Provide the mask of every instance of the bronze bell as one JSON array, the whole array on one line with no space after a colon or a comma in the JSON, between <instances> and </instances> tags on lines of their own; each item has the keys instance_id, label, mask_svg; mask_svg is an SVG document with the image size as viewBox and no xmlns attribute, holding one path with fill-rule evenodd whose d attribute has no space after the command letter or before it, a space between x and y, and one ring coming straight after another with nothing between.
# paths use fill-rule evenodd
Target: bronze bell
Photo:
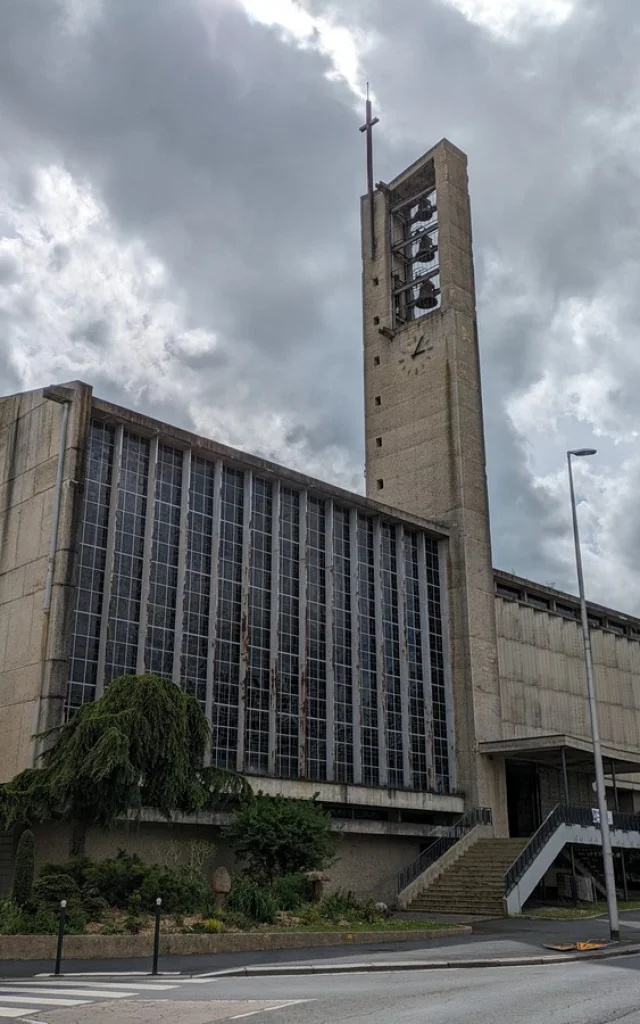
<instances>
[{"instance_id":1,"label":"bronze bell","mask_svg":"<svg viewBox=\"0 0 640 1024\"><path fill-rule=\"evenodd\" d=\"M420 240L418 250L416 254L416 258L423 262L430 262L435 258L437 247L429 236L425 235Z\"/></svg>"},{"instance_id":2,"label":"bronze bell","mask_svg":"<svg viewBox=\"0 0 640 1024\"><path fill-rule=\"evenodd\" d=\"M432 309L436 307L438 303L435 286L431 280L425 282L420 286L418 298L417 298L415 303L417 307L424 309Z\"/></svg>"},{"instance_id":3,"label":"bronze bell","mask_svg":"<svg viewBox=\"0 0 640 1024\"><path fill-rule=\"evenodd\" d=\"M434 213L434 208L431 202L427 199L420 201L416 210L411 217L411 222L414 223L421 221L429 221L432 217Z\"/></svg>"}]
</instances>

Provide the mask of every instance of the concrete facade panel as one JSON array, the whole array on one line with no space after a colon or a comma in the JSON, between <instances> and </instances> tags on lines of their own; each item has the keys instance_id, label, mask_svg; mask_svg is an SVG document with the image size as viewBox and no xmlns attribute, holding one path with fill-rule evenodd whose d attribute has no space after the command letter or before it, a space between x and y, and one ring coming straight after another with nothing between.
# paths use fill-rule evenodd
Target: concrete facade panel
<instances>
[{"instance_id":1,"label":"concrete facade panel","mask_svg":"<svg viewBox=\"0 0 640 1024\"><path fill-rule=\"evenodd\" d=\"M503 739L542 734L565 734L587 739L591 738L581 628L579 622L514 601L495 597ZM640 642L597 628L591 630L595 685L599 708L599 723L603 743L640 751Z\"/></svg>"},{"instance_id":2,"label":"concrete facade panel","mask_svg":"<svg viewBox=\"0 0 640 1024\"><path fill-rule=\"evenodd\" d=\"M81 427L89 409L90 389L78 384L66 390L70 405L64 458L65 462L56 545L65 554L54 562L49 607L44 607L56 496L56 481L63 415L61 404L46 398L41 390L0 400L0 418L4 439L0 454L0 499L3 503L0 530L0 753L0 780L8 779L31 763L34 749L31 739L43 720L56 725L62 709L59 704L53 717L47 708L49 682L57 676L52 660L52 651L57 659L67 657L68 633L64 627L72 594L71 559L74 543L73 520L80 465L77 454L67 460L67 451L85 451Z\"/></svg>"}]
</instances>

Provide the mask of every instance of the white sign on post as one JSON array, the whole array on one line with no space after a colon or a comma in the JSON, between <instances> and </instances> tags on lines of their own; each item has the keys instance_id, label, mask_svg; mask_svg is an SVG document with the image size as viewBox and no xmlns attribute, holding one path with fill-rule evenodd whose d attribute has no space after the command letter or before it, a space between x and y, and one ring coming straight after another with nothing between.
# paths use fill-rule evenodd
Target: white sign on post
<instances>
[{"instance_id":1,"label":"white sign on post","mask_svg":"<svg viewBox=\"0 0 640 1024\"><path fill-rule=\"evenodd\" d=\"M592 814L592 820L594 825L599 826L600 824L600 811L596 808L592 808L591 812ZM607 813L607 819L610 826L613 826L613 814L610 810Z\"/></svg>"}]
</instances>

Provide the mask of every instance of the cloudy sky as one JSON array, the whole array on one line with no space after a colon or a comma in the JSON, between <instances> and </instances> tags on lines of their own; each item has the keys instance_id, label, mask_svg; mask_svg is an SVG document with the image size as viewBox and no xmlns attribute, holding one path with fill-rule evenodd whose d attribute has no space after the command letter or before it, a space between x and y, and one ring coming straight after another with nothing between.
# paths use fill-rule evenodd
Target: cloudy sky
<instances>
[{"instance_id":1,"label":"cloudy sky","mask_svg":"<svg viewBox=\"0 0 640 1024\"><path fill-rule=\"evenodd\" d=\"M589 597L640 614L640 458L638 454L640 274L640 14L632 0L0 0L0 390L4 393L77 377L92 383L99 395L355 489L362 489L363 454L358 197L363 188L362 95L369 77L381 120L376 141L376 176L387 179L445 135L469 153L495 565L560 587L575 589L564 455L569 446L594 445L599 456L580 463L578 479Z\"/></svg>"}]
</instances>

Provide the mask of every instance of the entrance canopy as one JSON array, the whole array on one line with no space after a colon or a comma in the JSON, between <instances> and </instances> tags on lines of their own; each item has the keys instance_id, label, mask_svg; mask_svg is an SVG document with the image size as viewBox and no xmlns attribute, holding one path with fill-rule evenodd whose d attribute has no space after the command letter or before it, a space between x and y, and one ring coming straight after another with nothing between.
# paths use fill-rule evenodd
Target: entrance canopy
<instances>
[{"instance_id":1,"label":"entrance canopy","mask_svg":"<svg viewBox=\"0 0 640 1024\"><path fill-rule=\"evenodd\" d=\"M511 761L519 761L557 768L563 764L563 755L568 770L593 774L593 747L589 740L561 734L481 742L478 746L480 752L487 755L503 756ZM616 774L640 774L640 751L619 748L606 744L601 744L605 773L610 774L612 764Z\"/></svg>"}]
</instances>

